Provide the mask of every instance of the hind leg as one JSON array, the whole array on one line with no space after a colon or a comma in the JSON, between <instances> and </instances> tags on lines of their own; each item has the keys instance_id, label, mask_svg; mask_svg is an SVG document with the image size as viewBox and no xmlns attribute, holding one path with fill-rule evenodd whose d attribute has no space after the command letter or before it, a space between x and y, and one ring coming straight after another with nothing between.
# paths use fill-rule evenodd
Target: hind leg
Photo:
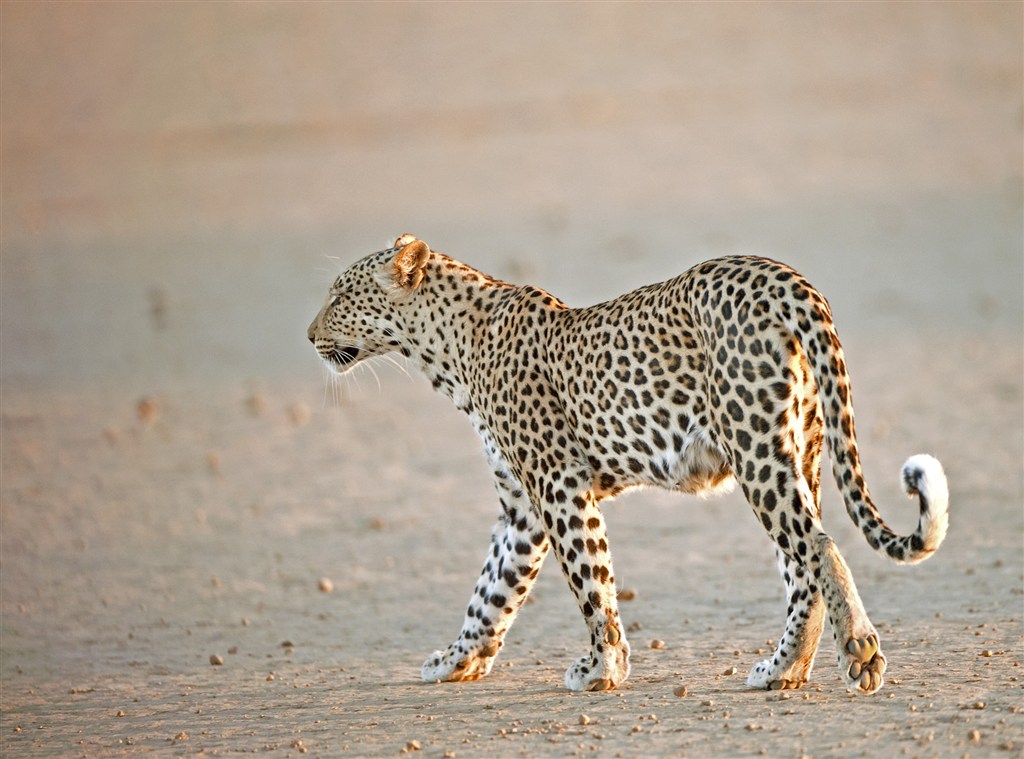
<instances>
[{"instance_id":1,"label":"hind leg","mask_svg":"<svg viewBox=\"0 0 1024 759\"><path fill-rule=\"evenodd\" d=\"M786 626L772 657L755 665L749 673L747 683L750 687L774 690L798 688L803 686L809 678L824 625L825 607L822 595L818 586L807 569L791 561L780 551L776 549L780 572L785 582L788 601Z\"/></svg>"},{"instance_id":2,"label":"hind leg","mask_svg":"<svg viewBox=\"0 0 1024 759\"><path fill-rule=\"evenodd\" d=\"M740 482L755 512L783 557L783 572L789 598L786 630L772 659L755 666L747 682L754 687L799 687L809 674L821 632L822 609L827 610L836 643L839 667L847 687L859 693L872 693L881 687L886 663L879 647L879 638L865 611L849 569L831 537L822 530L816 507L816 499L790 450L780 440L791 445L793 437L780 435L775 440L776 447L772 465L761 463L771 471L753 478L746 477ZM750 472L740 455L735 457L735 471Z\"/></svg>"},{"instance_id":3,"label":"hind leg","mask_svg":"<svg viewBox=\"0 0 1024 759\"><path fill-rule=\"evenodd\" d=\"M822 530L818 502L820 475L819 459L822 440L822 412L810 367L795 337L782 334L778 343L766 339L763 349L762 378L767 382L774 372L777 381L753 394L728 381L725 375L743 376L743 356L733 355L724 370L716 370L709 385L709 399L717 412L715 420L720 442L728 452L735 475L755 513L788 563L810 573L810 577L789 576L801 593L806 582L808 609L792 604L783 641L771 662L750 674L754 683L770 688L773 681L798 681L810 671L810 655L819 636L812 584L819 590L833 630L840 670L848 689L871 694L881 686L886 661L879 648L878 634L868 618L848 568L831 537ZM729 352L728 342L719 351Z\"/></svg>"},{"instance_id":4,"label":"hind leg","mask_svg":"<svg viewBox=\"0 0 1024 759\"><path fill-rule=\"evenodd\" d=\"M791 600L786 632L773 659L755 667L748 681L752 686L769 687L777 680L783 688L789 680L796 688L809 672L815 646L820 635L820 611L814 610L820 594L828 614L836 645L840 672L848 688L867 695L876 691L882 686L886 662L879 646L879 636L866 613L849 569L831 537L822 530L820 522L808 506L814 502L805 480L795 473L788 476L784 473L777 478L779 497L770 491L754 495L754 500L761 504L755 511L785 559L786 568L795 567L802 571L802 575L792 572L786 586L799 591L795 605ZM765 500L774 508L764 509ZM812 587L821 591L812 593Z\"/></svg>"},{"instance_id":5,"label":"hind leg","mask_svg":"<svg viewBox=\"0 0 1024 759\"><path fill-rule=\"evenodd\" d=\"M840 673L849 689L857 693L868 694L875 692L882 686L887 661L880 648L879 635L867 616L848 567L831 537L822 532L816 537L817 549L813 565L815 575L821 582L836 645Z\"/></svg>"},{"instance_id":6,"label":"hind leg","mask_svg":"<svg viewBox=\"0 0 1024 759\"><path fill-rule=\"evenodd\" d=\"M780 573L785 583L788 606L786 625L773 656L755 665L750 672L747 682L752 688L787 689L802 687L809 678L824 626L825 607L819 584L814 581L808 568L790 559L777 546L776 553ZM802 380L793 388L803 435L793 434L793 445L796 450L795 458L802 461L802 476L807 483L811 498L809 505L814 517L820 519L820 462L823 423L820 406L809 372L805 367Z\"/></svg>"},{"instance_id":7,"label":"hind leg","mask_svg":"<svg viewBox=\"0 0 1024 759\"><path fill-rule=\"evenodd\" d=\"M805 511L787 515L788 508L776 509L774 514L760 513L762 521L783 556L783 570L791 596L786 630L772 659L761 663L751 673L747 683L756 687L799 687L809 674L815 649L821 633L821 609L827 610L835 641L840 672L848 688L859 693L868 694L877 691L883 683L886 660L880 649L878 634L867 615L848 567L831 537L822 530L818 520ZM787 502L794 505L810 497L806 483L798 478Z\"/></svg>"}]
</instances>

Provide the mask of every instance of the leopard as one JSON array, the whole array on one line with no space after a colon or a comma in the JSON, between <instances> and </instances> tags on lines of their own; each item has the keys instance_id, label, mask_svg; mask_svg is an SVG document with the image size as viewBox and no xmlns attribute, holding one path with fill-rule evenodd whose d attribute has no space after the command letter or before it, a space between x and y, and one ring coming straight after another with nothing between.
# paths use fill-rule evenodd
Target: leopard
<instances>
[{"instance_id":1,"label":"leopard","mask_svg":"<svg viewBox=\"0 0 1024 759\"><path fill-rule=\"evenodd\" d=\"M630 648L618 606L618 590L601 503L629 489L651 486L700 496L739 487L773 545L787 600L785 627L771 656L753 665L746 682L752 689L798 689L808 682L827 618L832 629L840 677L851 692L868 695L882 688L887 661L846 562L821 520L822 451L827 445L833 477L850 519L875 551L899 564L915 564L933 555L947 534L949 490L942 464L928 453L909 457L899 473L903 491L920 507L914 533L895 534L876 508L865 481L855 429L850 375L827 300L801 275L783 263L757 256L731 255L700 263L677 276L590 307L572 308L539 287L506 283L434 250L409 233L389 247L358 260L333 281L325 302L306 335L330 370L343 375L372 358L399 354L469 418L482 443L501 509L457 639L427 657L419 674L427 683L473 681L490 673L512 623L528 598L547 553L553 553L589 630L589 651L568 667L563 681L571 692L618 689L630 674Z\"/></svg>"}]
</instances>

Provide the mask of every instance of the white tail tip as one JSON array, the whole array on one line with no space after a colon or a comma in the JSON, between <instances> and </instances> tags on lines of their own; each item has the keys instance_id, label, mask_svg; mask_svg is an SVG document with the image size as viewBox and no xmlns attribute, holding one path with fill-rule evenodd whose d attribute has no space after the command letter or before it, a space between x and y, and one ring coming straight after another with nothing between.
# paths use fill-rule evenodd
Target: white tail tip
<instances>
[{"instance_id":1,"label":"white tail tip","mask_svg":"<svg viewBox=\"0 0 1024 759\"><path fill-rule=\"evenodd\" d=\"M923 544L922 560L936 550L945 538L948 528L948 506L949 498L948 483L941 463L935 458L926 454L919 454L908 458L901 471L901 485L909 497L919 496L921 510L918 534Z\"/></svg>"}]
</instances>

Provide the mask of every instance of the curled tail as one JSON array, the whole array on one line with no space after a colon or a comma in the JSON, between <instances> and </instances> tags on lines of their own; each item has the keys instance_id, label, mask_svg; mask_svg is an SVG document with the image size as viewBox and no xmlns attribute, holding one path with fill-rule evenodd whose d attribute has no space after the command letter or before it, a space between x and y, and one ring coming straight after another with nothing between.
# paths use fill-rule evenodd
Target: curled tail
<instances>
[{"instance_id":1,"label":"curled tail","mask_svg":"<svg viewBox=\"0 0 1024 759\"><path fill-rule=\"evenodd\" d=\"M787 330L797 339L810 366L818 389L835 480L842 495L849 516L873 548L899 563L917 563L929 557L944 540L948 527L948 484L939 460L925 453L909 457L901 471L901 483L908 497L918 497L920 512L917 528L911 535L898 535L886 523L874 505L863 477L856 439L850 381L842 351L827 301L804 278L787 267L777 263L779 278L787 282L792 298L783 300L776 310Z\"/></svg>"},{"instance_id":2,"label":"curled tail","mask_svg":"<svg viewBox=\"0 0 1024 759\"><path fill-rule=\"evenodd\" d=\"M944 540L948 527L948 485L942 466L936 458L926 454L919 454L909 458L902 468L901 481L904 490L909 497L918 496L920 507L920 514L918 528L910 538L910 552L902 561L909 563L915 563L929 557Z\"/></svg>"}]
</instances>

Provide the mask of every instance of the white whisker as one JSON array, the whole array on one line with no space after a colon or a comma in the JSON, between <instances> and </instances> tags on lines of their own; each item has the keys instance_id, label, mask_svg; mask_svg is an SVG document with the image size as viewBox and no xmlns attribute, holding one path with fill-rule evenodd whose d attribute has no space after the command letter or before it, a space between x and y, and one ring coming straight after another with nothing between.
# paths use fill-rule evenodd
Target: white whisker
<instances>
[{"instance_id":1,"label":"white whisker","mask_svg":"<svg viewBox=\"0 0 1024 759\"><path fill-rule=\"evenodd\" d=\"M374 378L376 382L378 390L378 394L382 394L382 388L379 377L376 372L374 368L370 362L365 362L366 368Z\"/></svg>"},{"instance_id":2,"label":"white whisker","mask_svg":"<svg viewBox=\"0 0 1024 759\"><path fill-rule=\"evenodd\" d=\"M400 372L405 375L408 379L413 380L407 366L401 363L392 355L386 354L379 357L385 361L385 362L395 367Z\"/></svg>"},{"instance_id":3,"label":"white whisker","mask_svg":"<svg viewBox=\"0 0 1024 759\"><path fill-rule=\"evenodd\" d=\"M325 410L327 408L328 394L328 390L331 384L330 372L329 368L325 362L321 361L321 371L324 384L324 389L322 401L322 406Z\"/></svg>"}]
</instances>

